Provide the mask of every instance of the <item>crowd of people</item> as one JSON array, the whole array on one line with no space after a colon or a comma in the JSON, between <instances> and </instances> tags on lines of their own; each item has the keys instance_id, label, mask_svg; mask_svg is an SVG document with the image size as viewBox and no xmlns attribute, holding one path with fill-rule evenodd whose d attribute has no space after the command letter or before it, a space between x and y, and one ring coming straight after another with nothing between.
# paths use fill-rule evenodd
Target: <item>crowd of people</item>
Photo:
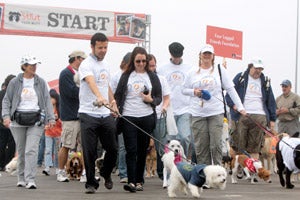
<instances>
[{"instance_id":1,"label":"crowd of people","mask_svg":"<svg viewBox=\"0 0 300 200\"><path fill-rule=\"evenodd\" d=\"M183 62L184 45L175 41L169 45L170 60L165 64L157 67L156 58L142 47L136 47L124 55L120 65L120 71L113 75L110 71L110 65L105 59L109 43L107 36L102 33L96 33L90 38L91 52L88 56L82 51L72 51L68 57L68 66L63 69L59 76L59 90L49 89L45 80L36 74L37 66L41 63L36 57L29 55L22 56L20 64L22 72L16 76L10 74L5 80L1 91L0 158L0 171L5 170L5 165L14 157L18 157L17 186L36 190L36 179L37 167L43 163L38 157L45 155L43 174L51 175L50 167L55 169L58 182L69 182L66 170L66 165L70 152L80 152L83 157L84 168L79 181L85 183L85 193L95 193L99 186L99 178L95 172L95 162L99 155L98 151L99 143L104 152L103 163L99 173L104 180L104 186L109 190L113 188L112 173L115 168L119 169L120 182L124 183L124 190L131 192L143 191L146 186L145 169L147 150L151 138L155 138L155 146L157 153L157 176L162 179L163 175L163 165L161 158L164 152L164 144L173 139L179 140L189 160L194 163L210 165L222 165L222 133L224 116L230 118L231 146L237 154L246 153L257 160L264 141L264 131L256 123L268 128L275 133L275 122L278 121L278 132L285 132L292 135L299 130L300 97L291 91L292 83L288 79L281 81L282 94L275 99L270 80L263 72L265 66L260 58L249 61L246 71L238 73L232 80L226 68L215 63L215 54L213 45L206 44L200 49L198 67L193 67ZM169 129L167 117L172 117L176 131ZM230 115L226 116L225 102L230 109ZM45 145L45 150L39 150L40 145Z\"/></svg>"}]
</instances>

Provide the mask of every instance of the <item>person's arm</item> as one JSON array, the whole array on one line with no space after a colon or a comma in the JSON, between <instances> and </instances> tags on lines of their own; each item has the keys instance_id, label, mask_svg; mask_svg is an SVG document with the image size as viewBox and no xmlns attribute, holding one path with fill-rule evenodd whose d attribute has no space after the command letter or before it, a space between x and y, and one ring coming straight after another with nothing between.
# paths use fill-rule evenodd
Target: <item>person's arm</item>
<instances>
[{"instance_id":1,"label":"person's arm","mask_svg":"<svg viewBox=\"0 0 300 200\"><path fill-rule=\"evenodd\" d=\"M107 105L109 103L107 99L104 98L98 89L97 85L96 84L94 76L90 75L89 75L84 78L85 81L88 85L94 95L96 96L98 105Z\"/></svg>"}]
</instances>

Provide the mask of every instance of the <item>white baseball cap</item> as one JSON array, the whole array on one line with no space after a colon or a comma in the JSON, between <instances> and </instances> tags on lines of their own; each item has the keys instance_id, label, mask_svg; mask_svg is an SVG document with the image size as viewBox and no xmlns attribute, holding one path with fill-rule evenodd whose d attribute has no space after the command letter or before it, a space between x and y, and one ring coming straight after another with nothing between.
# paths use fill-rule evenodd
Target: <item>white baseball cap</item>
<instances>
[{"instance_id":1,"label":"white baseball cap","mask_svg":"<svg viewBox=\"0 0 300 200\"><path fill-rule=\"evenodd\" d=\"M256 68L263 68L264 70L264 65L261 59L259 58L255 58L251 60L249 64L254 64L252 65Z\"/></svg>"},{"instance_id":2,"label":"white baseball cap","mask_svg":"<svg viewBox=\"0 0 300 200\"><path fill-rule=\"evenodd\" d=\"M205 45L201 48L200 53L209 52L214 54L214 47L212 45L208 44Z\"/></svg>"},{"instance_id":3,"label":"white baseball cap","mask_svg":"<svg viewBox=\"0 0 300 200\"><path fill-rule=\"evenodd\" d=\"M39 63L39 64L41 63L35 56L29 55L24 55L21 59L20 65L21 63L21 65L28 64L33 65Z\"/></svg>"}]
</instances>

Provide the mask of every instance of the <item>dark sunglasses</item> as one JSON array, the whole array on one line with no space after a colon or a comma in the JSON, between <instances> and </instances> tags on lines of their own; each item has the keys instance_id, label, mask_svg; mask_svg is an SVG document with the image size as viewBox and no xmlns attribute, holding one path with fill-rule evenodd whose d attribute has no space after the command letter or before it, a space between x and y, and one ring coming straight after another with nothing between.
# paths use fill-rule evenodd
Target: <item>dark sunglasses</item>
<instances>
[{"instance_id":1,"label":"dark sunglasses","mask_svg":"<svg viewBox=\"0 0 300 200\"><path fill-rule=\"evenodd\" d=\"M135 60L136 63L142 63L140 62L146 63L146 60Z\"/></svg>"}]
</instances>

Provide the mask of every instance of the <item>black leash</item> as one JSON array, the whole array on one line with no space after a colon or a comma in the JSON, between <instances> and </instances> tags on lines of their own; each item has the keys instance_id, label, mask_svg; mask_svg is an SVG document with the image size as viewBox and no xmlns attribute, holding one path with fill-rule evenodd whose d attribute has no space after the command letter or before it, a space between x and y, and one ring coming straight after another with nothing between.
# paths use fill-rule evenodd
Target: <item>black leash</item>
<instances>
[{"instance_id":1,"label":"black leash","mask_svg":"<svg viewBox=\"0 0 300 200\"><path fill-rule=\"evenodd\" d=\"M117 115L117 117L124 119L125 121L132 125L136 128L140 130L141 132L145 134L151 138L156 141L165 148L168 148L168 150L174 153L177 153L174 151L166 145L164 144L159 140L144 130L138 126L122 115L118 112L112 109L109 105L110 104L106 104L98 105L100 104L96 101L92 103L94 104L93 105L97 107L99 107L103 106L108 109L113 113ZM192 164L194 164L191 161L186 158L185 158L181 156L180 155L181 159L182 159Z\"/></svg>"}]
</instances>

